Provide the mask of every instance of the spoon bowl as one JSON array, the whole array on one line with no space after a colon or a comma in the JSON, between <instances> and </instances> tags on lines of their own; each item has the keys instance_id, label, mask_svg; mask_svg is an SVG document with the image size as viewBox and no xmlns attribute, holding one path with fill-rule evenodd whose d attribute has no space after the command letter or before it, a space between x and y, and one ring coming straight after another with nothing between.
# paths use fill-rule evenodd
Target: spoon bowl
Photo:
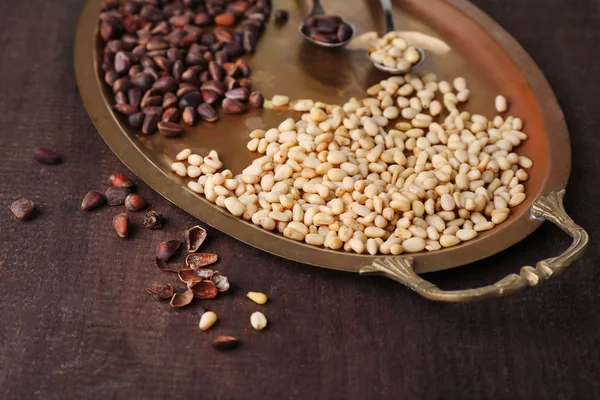
<instances>
[{"instance_id":1,"label":"spoon bowl","mask_svg":"<svg viewBox=\"0 0 600 400\"><path fill-rule=\"evenodd\" d=\"M356 33L356 29L354 25L348 22L344 21L344 25L345 23L351 29L352 33L348 39L344 42L332 43L321 42L314 39L309 36L305 33L306 29L305 30L306 25L304 21L299 27L300 34L308 41L320 46L330 48L340 48L345 46L355 37Z\"/></svg>"},{"instance_id":2,"label":"spoon bowl","mask_svg":"<svg viewBox=\"0 0 600 400\"><path fill-rule=\"evenodd\" d=\"M378 69L386 72L392 74L403 74L408 72L420 66L424 62L425 56L424 51L420 48L414 48L419 53L420 57L418 62L409 66L408 68L404 69L400 69L388 67L384 65L378 63L371 58L369 52L367 52L367 56L374 66Z\"/></svg>"}]
</instances>

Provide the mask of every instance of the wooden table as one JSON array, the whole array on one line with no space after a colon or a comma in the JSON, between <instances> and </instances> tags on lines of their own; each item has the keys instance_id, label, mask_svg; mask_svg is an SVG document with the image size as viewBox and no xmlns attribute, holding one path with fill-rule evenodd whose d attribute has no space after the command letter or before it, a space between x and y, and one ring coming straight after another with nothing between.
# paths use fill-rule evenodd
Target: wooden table
<instances>
[{"instance_id":1,"label":"wooden table","mask_svg":"<svg viewBox=\"0 0 600 400\"><path fill-rule=\"evenodd\" d=\"M600 398L598 283L600 258L594 247L562 277L515 298L470 305L447 305L428 302L394 282L307 267L263 253L209 228L210 238L203 249L220 255L219 269L234 282L231 292L203 305L218 313L220 322L208 333L198 330L198 307L176 310L149 297L144 290L154 282L176 282L176 277L160 272L153 263L154 246L163 240L182 237L182 231L198 222L138 182L139 192L169 219L164 229L151 232L140 226L143 212L132 216L137 226L129 240L121 240L112 232L111 219L121 209L106 207L88 214L79 210L82 197L90 189L106 189L108 176L114 172L128 173L96 133L78 97L72 64L73 38L83 0L5 0L0 3L0 265L0 396L4 399L130 399L139 398L308 399ZM570 213L590 234L593 242L600 234L598 171L600 167L598 79L600 72L600 5L595 0L478 0L474 1L516 37L539 64L556 91L572 133L573 170L565 204ZM473 287L492 282L524 265L561 252L570 242L559 230L545 223L536 233L513 248L487 260L459 269L428 276L443 288ZM35 200L40 213L35 221L17 222L8 209L13 200L23 197ZM45 166L32 161L31 152L34 145L53 148L65 158L61 166ZM220 333L238 336L244 344L232 352L217 352L209 344ZM259 309L269 317L269 327L263 332L252 331L248 316ZM247 290L262 290L270 296L269 304L260 307L244 298Z\"/></svg>"}]
</instances>

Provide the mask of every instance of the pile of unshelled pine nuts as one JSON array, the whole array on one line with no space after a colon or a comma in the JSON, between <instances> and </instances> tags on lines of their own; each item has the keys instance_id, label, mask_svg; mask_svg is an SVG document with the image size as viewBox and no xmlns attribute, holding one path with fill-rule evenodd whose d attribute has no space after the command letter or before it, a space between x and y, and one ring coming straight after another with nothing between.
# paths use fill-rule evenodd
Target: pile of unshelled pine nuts
<instances>
[{"instance_id":1,"label":"pile of unshelled pine nuts","mask_svg":"<svg viewBox=\"0 0 600 400\"><path fill-rule=\"evenodd\" d=\"M203 157L186 149L177 155L173 169L178 175L191 177L188 187L229 212L269 231L277 230L287 238L317 246L369 254L396 254L439 250L470 240L506 220L512 208L523 202L526 196L522 182L528 179L527 169L532 167L532 160L516 153L515 148L527 138L520 118L497 115L492 119L459 111L458 106L471 96L464 78L456 78L451 84L431 73L421 76L413 74L391 77L369 88L365 99L352 98L341 107L308 100L290 101L285 95L277 97L278 107L288 106L303 113L300 120L286 119L277 128L252 130L247 148L262 155L235 177L229 169L218 172L223 166L215 150ZM507 110L506 98L498 96L495 104L499 115Z\"/></svg>"},{"instance_id":2,"label":"pile of unshelled pine nuts","mask_svg":"<svg viewBox=\"0 0 600 400\"><path fill-rule=\"evenodd\" d=\"M369 56L373 61L386 67L405 71L420 61L421 56L415 47L409 45L407 41L399 36L399 32L392 31L388 33L376 41L369 49Z\"/></svg>"}]
</instances>

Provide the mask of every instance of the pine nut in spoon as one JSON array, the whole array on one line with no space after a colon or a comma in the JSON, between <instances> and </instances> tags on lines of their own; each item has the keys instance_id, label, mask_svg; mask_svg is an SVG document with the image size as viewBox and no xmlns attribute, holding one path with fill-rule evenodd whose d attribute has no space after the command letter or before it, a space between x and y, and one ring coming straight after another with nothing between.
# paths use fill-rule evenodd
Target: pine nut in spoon
<instances>
[{"instance_id":1,"label":"pine nut in spoon","mask_svg":"<svg viewBox=\"0 0 600 400\"><path fill-rule=\"evenodd\" d=\"M417 67L423 63L425 55L422 49L411 46L395 31L390 0L380 0L385 16L386 34L369 47L368 57L375 67L391 74L402 74L407 72L412 69Z\"/></svg>"}]
</instances>

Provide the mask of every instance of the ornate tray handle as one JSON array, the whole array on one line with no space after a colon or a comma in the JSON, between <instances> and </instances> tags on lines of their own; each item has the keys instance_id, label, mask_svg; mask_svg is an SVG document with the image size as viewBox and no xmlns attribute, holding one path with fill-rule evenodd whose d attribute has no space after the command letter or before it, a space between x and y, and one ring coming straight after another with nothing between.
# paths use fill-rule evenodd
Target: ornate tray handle
<instances>
[{"instance_id":1,"label":"ornate tray handle","mask_svg":"<svg viewBox=\"0 0 600 400\"><path fill-rule=\"evenodd\" d=\"M390 257L376 260L372 265L362 267L359 272L362 275L381 275L399 282L430 300L446 302L470 302L511 295L519 293L530 287L536 286L548 279L561 273L574 261L580 258L588 244L589 238L588 234L567 215L563 205L564 189L539 198L532 204L531 217L545 219L551 221L572 237L573 241L570 247L559 256L543 260L537 263L535 268L528 266L522 267L519 274L511 274L492 285L471 289L451 291L442 290L430 282L423 279L416 274L413 268L414 259L410 257Z\"/></svg>"}]
</instances>

